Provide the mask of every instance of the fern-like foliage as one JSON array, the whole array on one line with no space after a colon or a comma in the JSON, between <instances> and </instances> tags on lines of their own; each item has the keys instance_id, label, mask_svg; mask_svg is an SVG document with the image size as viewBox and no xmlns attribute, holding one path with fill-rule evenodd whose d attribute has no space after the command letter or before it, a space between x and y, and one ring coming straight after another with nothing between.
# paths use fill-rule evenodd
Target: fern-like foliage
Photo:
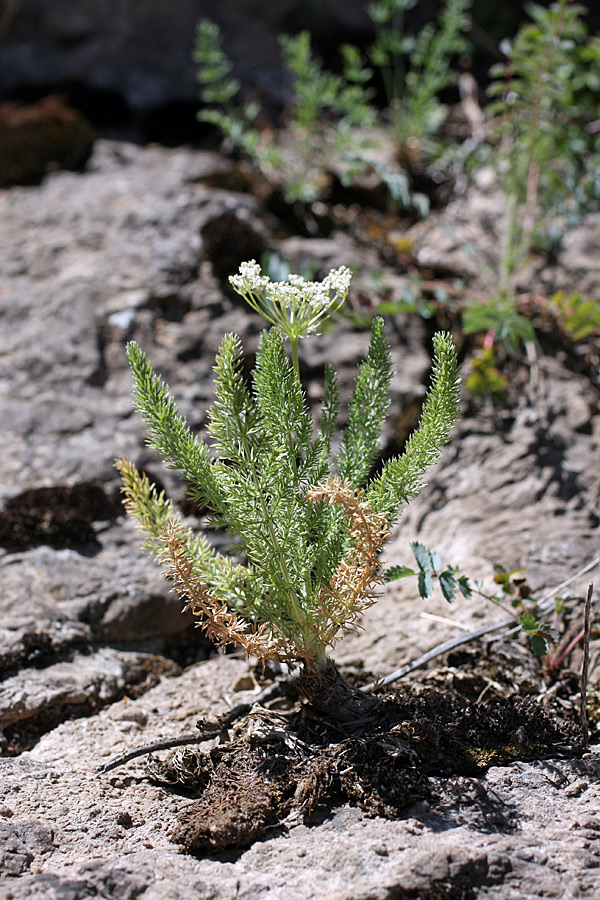
<instances>
[{"instance_id":1,"label":"fern-like foliage","mask_svg":"<svg viewBox=\"0 0 600 900\"><path fill-rule=\"evenodd\" d=\"M443 4L438 23L428 22L414 38L405 30L405 17L417 4L417 0L372 0L368 7L369 14L375 24L376 38L369 55L374 65L380 69L392 116L393 126L402 145L410 140L422 143L431 138L439 128L447 112L439 98L441 92L457 81L457 76L451 66L452 58L466 52L469 46L465 33L470 25L468 13L472 0L449 0Z\"/></svg>"},{"instance_id":2,"label":"fern-like foliage","mask_svg":"<svg viewBox=\"0 0 600 900\"><path fill-rule=\"evenodd\" d=\"M374 461L378 448L378 442L389 405L389 387L392 375L391 359L384 333L383 319L378 318L373 321L372 328L370 349L360 369L349 405L347 426L343 433L337 463L337 467L340 478L356 488L364 482Z\"/></svg>"},{"instance_id":3,"label":"fern-like foliage","mask_svg":"<svg viewBox=\"0 0 600 900\"><path fill-rule=\"evenodd\" d=\"M600 140L594 123L597 118L597 98L600 51L600 37L590 37L584 18L585 8L569 0L558 0L547 8L534 3L527 5L532 20L521 27L510 48L506 62L491 70L495 78L489 89L493 101L489 110L497 116L500 160L506 198L506 213L500 270L500 298L512 297L514 274L524 265L535 243L548 246L583 214L599 202Z\"/></svg>"},{"instance_id":4,"label":"fern-like foliage","mask_svg":"<svg viewBox=\"0 0 600 900\"><path fill-rule=\"evenodd\" d=\"M367 491L367 498L377 512L383 512L391 521L396 517L399 507L417 495L424 485L423 476L439 460L441 448L448 439L449 432L456 420L459 400L459 383L454 346L449 334L437 333L434 337L434 362L431 386L423 408L419 427L408 440L403 453L385 463L381 472L370 484Z\"/></svg>"},{"instance_id":5,"label":"fern-like foliage","mask_svg":"<svg viewBox=\"0 0 600 900\"><path fill-rule=\"evenodd\" d=\"M416 493L426 469L437 458L457 413L456 359L449 336L437 335L434 378L420 430L413 436L401 458L387 462L378 478L367 481L387 411L391 366L382 319L373 320L369 353L361 366L350 402L349 418L332 471L331 448L339 407L337 380L332 367L326 367L324 397L319 425L314 424L296 368L285 352L284 337L276 327L262 334L251 384L242 375L242 346L235 335L224 336L215 364L215 401L209 413L209 443L192 434L160 378L155 374L138 344L130 343L127 350L134 379L135 405L149 428L149 443L163 456L169 466L180 470L188 481L190 496L208 510L214 525L225 526L237 541L234 556L223 556L176 518L172 505L128 459L119 461L127 507L145 536L145 547L161 562L187 606L197 614L208 636L219 644L232 643L263 659L303 660L307 665L319 664L341 630L353 627L359 614L375 600L374 588L382 582L377 555L400 505Z\"/></svg>"},{"instance_id":6,"label":"fern-like foliage","mask_svg":"<svg viewBox=\"0 0 600 900\"><path fill-rule=\"evenodd\" d=\"M255 103L239 103L238 98L241 85L231 74L233 67L222 47L220 27L209 19L201 19L197 26L195 47L193 58L199 65L197 80L201 86L201 99L204 105L198 116L199 120L216 126L233 145L242 149L251 156L256 153L260 138L259 132L252 126L259 110Z\"/></svg>"}]
</instances>

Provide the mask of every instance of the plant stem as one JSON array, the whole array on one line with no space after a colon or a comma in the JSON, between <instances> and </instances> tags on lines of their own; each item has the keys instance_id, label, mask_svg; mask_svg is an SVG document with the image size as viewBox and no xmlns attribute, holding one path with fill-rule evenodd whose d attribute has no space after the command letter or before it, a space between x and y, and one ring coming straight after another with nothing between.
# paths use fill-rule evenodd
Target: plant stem
<instances>
[{"instance_id":1,"label":"plant stem","mask_svg":"<svg viewBox=\"0 0 600 900\"><path fill-rule=\"evenodd\" d=\"M584 618L584 657L581 676L580 689L580 713L582 732L582 745L584 749L587 748L589 741L589 725L587 709L587 688L589 661L589 646L591 605L593 589L593 583L590 583L588 589L585 605Z\"/></svg>"},{"instance_id":2,"label":"plant stem","mask_svg":"<svg viewBox=\"0 0 600 900\"><path fill-rule=\"evenodd\" d=\"M515 234L517 225L518 207L518 198L516 192L511 192L507 198L507 203L505 224L505 228L502 243L499 277L499 300L508 300L511 296L510 286L512 276L514 269L514 252Z\"/></svg>"},{"instance_id":3,"label":"plant stem","mask_svg":"<svg viewBox=\"0 0 600 900\"><path fill-rule=\"evenodd\" d=\"M395 53L392 59L391 78L391 86L389 99L390 107L392 107L394 101L399 104L401 95L404 91L406 78L405 63L404 53ZM399 34L403 40L405 36L405 12L404 7L401 3L399 8L395 9L392 16L392 31L397 39Z\"/></svg>"},{"instance_id":4,"label":"plant stem","mask_svg":"<svg viewBox=\"0 0 600 900\"><path fill-rule=\"evenodd\" d=\"M495 595L491 595L477 589L476 588L473 592L477 594L484 599L493 603L511 616L514 620L518 622L518 616L513 609L507 606L501 601L499 597Z\"/></svg>"},{"instance_id":5,"label":"plant stem","mask_svg":"<svg viewBox=\"0 0 600 900\"><path fill-rule=\"evenodd\" d=\"M537 172L531 172L536 165L535 157L542 121L542 106L545 94L545 86L550 66L552 48L561 35L563 30L566 10L566 2L560 2L560 14L555 24L554 30L546 42L546 50L540 66L530 115L528 119L530 126L522 146L519 146L520 142L519 125L513 120L510 127L512 146L509 155L510 172L508 179L507 201L506 222L503 238L499 271L499 300L512 300L511 279L519 264L528 257L532 245L535 220L535 204L537 197ZM529 223L518 232L518 218L524 205Z\"/></svg>"},{"instance_id":6,"label":"plant stem","mask_svg":"<svg viewBox=\"0 0 600 900\"><path fill-rule=\"evenodd\" d=\"M296 681L296 686L300 694L306 698L314 709L332 718L338 723L350 728L360 725L378 714L382 702L377 698L352 686L343 679L334 663L323 655L319 660L303 667Z\"/></svg>"},{"instance_id":7,"label":"plant stem","mask_svg":"<svg viewBox=\"0 0 600 900\"><path fill-rule=\"evenodd\" d=\"M300 375L298 353L298 348L299 338L290 338L291 347L292 353L292 360L294 371L299 382L300 380Z\"/></svg>"}]
</instances>

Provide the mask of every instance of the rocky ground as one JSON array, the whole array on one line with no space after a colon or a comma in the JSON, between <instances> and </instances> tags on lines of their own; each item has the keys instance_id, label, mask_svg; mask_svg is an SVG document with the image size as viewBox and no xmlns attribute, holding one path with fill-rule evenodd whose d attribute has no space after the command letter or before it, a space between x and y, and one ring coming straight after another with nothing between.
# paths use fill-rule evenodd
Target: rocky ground
<instances>
[{"instance_id":1,"label":"rocky ground","mask_svg":"<svg viewBox=\"0 0 600 900\"><path fill-rule=\"evenodd\" d=\"M440 765L422 774L427 790L393 818L370 815L357 802L332 803L312 817L292 816L249 847L188 855L171 839L190 797L149 780L142 759L100 776L95 769L114 754L154 739L193 731L198 718L209 719L256 695L258 675L244 658L213 656L154 567L139 551L137 534L121 512L114 458L126 454L157 476L188 515L180 485L144 445L144 428L132 410L124 343L135 337L167 381L193 428L202 429L212 390L212 363L223 332L240 333L250 362L262 324L223 289L224 279L243 260L274 252L294 268L314 262L318 277L337 264L354 266L353 309L374 304L382 284L393 297L411 277L354 232L334 227L309 234L248 191L231 164L213 154L99 141L85 173L54 172L40 186L10 188L0 192L0 429L0 571L0 724L4 732L0 763L0 899L181 898L329 897L368 900L414 898L596 897L600 883L598 839L600 764L596 732L586 753L547 752L534 760L515 736L514 760L453 774ZM490 580L494 565L523 566L538 597L595 563L563 589L568 617L575 620L590 580L599 580L598 358L579 359L562 343L542 334L535 361L515 370L511 406L483 409L465 397L463 417L429 485L406 513L385 554L391 562L410 562L409 540L419 539L474 578ZM502 611L478 601L419 601L413 584L396 582L364 617L364 630L343 639L334 655L347 672L384 675L449 638L505 617ZM578 681L543 671L525 648L507 636L437 661L403 682L417 691L444 685L477 706L485 695L526 694L544 709L571 711ZM470 290L484 290L481 272L471 261L494 253L498 197L486 182L411 232L416 265L428 278L462 279ZM405 313L388 319L396 374L383 452L395 452L414 425L428 376L431 323ZM367 330L342 317L332 331L302 347L301 370L311 402L318 401L324 360L338 368L344 400L368 341ZM597 215L569 234L558 266L536 274L547 290L564 285L598 297ZM590 689L598 690L597 642L593 639ZM577 674L582 659L574 653L570 666Z\"/></svg>"}]
</instances>

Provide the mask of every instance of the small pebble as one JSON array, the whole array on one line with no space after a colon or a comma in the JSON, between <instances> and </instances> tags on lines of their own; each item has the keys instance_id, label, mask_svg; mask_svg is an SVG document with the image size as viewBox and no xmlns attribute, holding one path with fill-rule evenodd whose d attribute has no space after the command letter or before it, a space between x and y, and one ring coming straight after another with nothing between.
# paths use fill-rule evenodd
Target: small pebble
<instances>
[{"instance_id":1,"label":"small pebble","mask_svg":"<svg viewBox=\"0 0 600 900\"><path fill-rule=\"evenodd\" d=\"M125 722L134 722L141 726L145 726L148 720L148 716L144 711L132 709L132 710L127 709L119 715L119 720Z\"/></svg>"},{"instance_id":2,"label":"small pebble","mask_svg":"<svg viewBox=\"0 0 600 900\"><path fill-rule=\"evenodd\" d=\"M117 824L125 828L131 828L133 825L133 821L129 811L123 810L118 813L116 818Z\"/></svg>"},{"instance_id":3,"label":"small pebble","mask_svg":"<svg viewBox=\"0 0 600 900\"><path fill-rule=\"evenodd\" d=\"M564 794L569 797L577 797L581 795L588 787L588 783L581 780L577 780L565 788Z\"/></svg>"}]
</instances>

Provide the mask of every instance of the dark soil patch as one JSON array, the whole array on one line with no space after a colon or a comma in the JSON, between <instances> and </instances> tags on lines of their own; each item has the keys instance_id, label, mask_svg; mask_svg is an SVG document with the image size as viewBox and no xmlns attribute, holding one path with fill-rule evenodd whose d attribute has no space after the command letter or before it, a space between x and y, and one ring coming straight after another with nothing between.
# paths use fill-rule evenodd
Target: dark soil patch
<instances>
[{"instance_id":1,"label":"dark soil patch","mask_svg":"<svg viewBox=\"0 0 600 900\"><path fill-rule=\"evenodd\" d=\"M228 295L232 294L228 279L230 275L237 272L240 264L249 259L260 259L267 249L266 240L250 222L244 220L234 213L227 212L208 221L201 230L204 249L207 257L211 262L214 275L219 281L223 289Z\"/></svg>"},{"instance_id":2,"label":"dark soil patch","mask_svg":"<svg viewBox=\"0 0 600 900\"><path fill-rule=\"evenodd\" d=\"M0 514L0 546L11 552L19 552L44 544L57 548L71 548L84 552L92 552L99 547L93 523L113 519L123 514L119 491L107 489L104 485L94 482L81 482L71 486L55 486L28 489L8 500Z\"/></svg>"},{"instance_id":3,"label":"dark soil patch","mask_svg":"<svg viewBox=\"0 0 600 900\"><path fill-rule=\"evenodd\" d=\"M152 759L149 767L153 779L196 798L183 812L174 839L189 852L211 854L243 849L272 830L300 821L310 823L345 802L359 807L368 814L396 818L416 800L427 800L430 795L428 776L478 775L489 766L579 753L580 726L559 717L556 710L543 708L533 697L491 695L479 703L472 703L456 691L414 687L400 689L382 698L377 714L359 730L349 734L348 727L316 711L308 704L286 715L256 707L234 727L231 739L207 752L188 748L173 752L164 764Z\"/></svg>"},{"instance_id":4,"label":"dark soil patch","mask_svg":"<svg viewBox=\"0 0 600 900\"><path fill-rule=\"evenodd\" d=\"M58 641L45 632L24 632L19 643L12 651L0 654L0 678L5 678L25 668L42 668L62 660L71 659L77 650L89 648L89 643L83 638L78 640Z\"/></svg>"}]
</instances>

